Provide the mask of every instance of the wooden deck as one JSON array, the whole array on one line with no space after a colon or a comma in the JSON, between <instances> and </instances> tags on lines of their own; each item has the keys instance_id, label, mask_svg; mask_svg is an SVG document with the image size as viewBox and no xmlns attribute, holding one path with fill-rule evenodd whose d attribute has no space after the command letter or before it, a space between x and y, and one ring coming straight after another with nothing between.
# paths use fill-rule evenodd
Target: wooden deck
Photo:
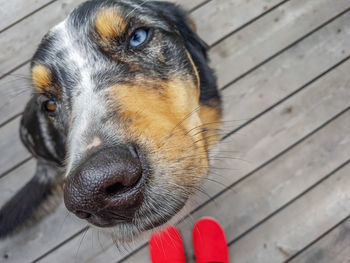
<instances>
[{"instance_id":1,"label":"wooden deck","mask_svg":"<svg viewBox=\"0 0 350 263\"><path fill-rule=\"evenodd\" d=\"M183 235L189 262L193 262L191 239L191 229L194 221L203 216L212 216L219 220L223 226L229 243L231 261L239 263L307 262L324 263L350 262L350 59L350 0L176 0L186 8L197 23L199 33L211 47L210 55L217 74L224 101L224 119L223 140L217 148L210 181L205 186L206 194L199 194L194 198L191 212L178 225ZM19 120L29 93L29 61L39 41L46 31L65 17L68 12L83 0L0 0L0 176L0 206L34 174L35 161L20 143L18 133ZM51 263L72 262L149 262L148 247L145 241L136 242L127 248L116 248L110 238L102 233L88 228L86 224L68 213L62 204L56 212L34 227L12 238L0 242L0 262L47 262Z\"/></svg>"}]
</instances>

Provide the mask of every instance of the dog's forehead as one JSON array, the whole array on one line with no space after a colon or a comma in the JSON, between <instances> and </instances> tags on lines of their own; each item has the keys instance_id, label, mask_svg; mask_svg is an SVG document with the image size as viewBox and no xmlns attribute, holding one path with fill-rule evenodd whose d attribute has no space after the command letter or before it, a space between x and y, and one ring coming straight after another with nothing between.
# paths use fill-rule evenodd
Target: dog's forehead
<instances>
[{"instance_id":1,"label":"dog's forehead","mask_svg":"<svg viewBox=\"0 0 350 263\"><path fill-rule=\"evenodd\" d=\"M71 34L80 38L85 37L93 38L96 33L101 34L106 33L100 31L102 26L106 29L112 30L113 27L115 30L122 29L127 31L128 27L148 25L149 26L154 26L171 32L174 29L171 21L167 21L166 16L162 15L162 10L158 8L156 2L133 0L92 0L82 4L72 11L65 21L65 30L69 30ZM54 34L62 28L62 24L55 27L51 30L51 34ZM119 32L123 34L127 32ZM117 35L113 37L119 37ZM83 39L84 42L87 39Z\"/></svg>"},{"instance_id":2,"label":"dog's forehead","mask_svg":"<svg viewBox=\"0 0 350 263\"><path fill-rule=\"evenodd\" d=\"M133 0L94 0L83 3L77 8L63 21L51 29L44 38L32 60L32 66L37 64L47 66L55 76L57 81L63 86L72 87L81 81L83 76L89 71L91 82L103 80L101 84L109 86L108 79L113 76L112 82L119 81L115 79L115 72L126 72L129 64L118 61L114 61L102 54L98 41L96 39L96 34L107 35L122 32L126 35L131 33L134 27L145 25L161 28L167 31L172 31L172 25L165 18L157 7L153 2ZM97 88L99 83L93 83Z\"/></svg>"},{"instance_id":3,"label":"dog's forehead","mask_svg":"<svg viewBox=\"0 0 350 263\"><path fill-rule=\"evenodd\" d=\"M126 22L136 18L140 18L146 21L153 16L156 16L156 11L148 8L147 1L129 0L94 0L85 2L79 6L69 15L67 19L69 22L68 24L79 33L87 33L96 26L96 17L104 11L108 10L112 10L122 18Z\"/></svg>"}]
</instances>

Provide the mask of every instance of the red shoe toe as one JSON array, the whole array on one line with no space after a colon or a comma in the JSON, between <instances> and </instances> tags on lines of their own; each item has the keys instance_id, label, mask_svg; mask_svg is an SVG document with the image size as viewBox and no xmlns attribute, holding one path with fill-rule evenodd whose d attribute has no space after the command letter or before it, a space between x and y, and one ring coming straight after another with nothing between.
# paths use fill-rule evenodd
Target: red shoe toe
<instances>
[{"instance_id":1,"label":"red shoe toe","mask_svg":"<svg viewBox=\"0 0 350 263\"><path fill-rule=\"evenodd\" d=\"M222 263L229 263L228 254L228 250L227 243L224 232L222 228L219 223L215 220L210 218L202 218L196 222L193 228L193 245L197 263L219 262Z\"/></svg>"},{"instance_id":2,"label":"red shoe toe","mask_svg":"<svg viewBox=\"0 0 350 263\"><path fill-rule=\"evenodd\" d=\"M163 230L152 235L149 244L150 250L150 254L152 263L185 263L185 258L184 249L180 232L175 227L171 226Z\"/></svg>"}]
</instances>

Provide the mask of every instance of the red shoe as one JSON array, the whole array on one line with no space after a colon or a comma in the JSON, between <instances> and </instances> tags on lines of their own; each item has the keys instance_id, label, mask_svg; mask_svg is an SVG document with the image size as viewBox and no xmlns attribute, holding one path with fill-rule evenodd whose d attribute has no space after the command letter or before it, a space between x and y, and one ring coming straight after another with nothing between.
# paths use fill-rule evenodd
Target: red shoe
<instances>
[{"instance_id":1,"label":"red shoe","mask_svg":"<svg viewBox=\"0 0 350 263\"><path fill-rule=\"evenodd\" d=\"M180 232L175 227L171 226L163 230L152 235L149 243L150 251L151 263L185 263L185 256L184 249Z\"/></svg>"},{"instance_id":2,"label":"red shoe","mask_svg":"<svg viewBox=\"0 0 350 263\"><path fill-rule=\"evenodd\" d=\"M194 250L196 258L196 263L207 263L211 262L224 263L229 263L228 254L228 249L226 240L224 232L222 228L219 223L215 220L211 218L202 218L196 222L193 228L193 234L192 232Z\"/></svg>"}]
</instances>

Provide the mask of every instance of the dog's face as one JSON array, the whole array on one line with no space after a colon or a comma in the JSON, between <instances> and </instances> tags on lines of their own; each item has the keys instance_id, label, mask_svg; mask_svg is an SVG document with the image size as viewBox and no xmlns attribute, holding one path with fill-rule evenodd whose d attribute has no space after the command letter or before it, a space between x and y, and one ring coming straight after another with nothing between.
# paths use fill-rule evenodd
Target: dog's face
<instances>
[{"instance_id":1,"label":"dog's face","mask_svg":"<svg viewBox=\"0 0 350 263\"><path fill-rule=\"evenodd\" d=\"M209 129L218 127L220 117L219 100L213 74L207 65L205 45L192 30L184 12L173 4L156 2L121 0L117 1L89 1L80 6L64 21L52 29L44 38L32 60L32 77L35 90L23 118L21 133L26 146L38 157L64 165L66 172L64 195L66 207L78 216L99 227L115 227L120 239L127 239L140 233L163 224L176 214L199 186L208 172L208 149L217 139L217 134Z\"/></svg>"}]
</instances>

